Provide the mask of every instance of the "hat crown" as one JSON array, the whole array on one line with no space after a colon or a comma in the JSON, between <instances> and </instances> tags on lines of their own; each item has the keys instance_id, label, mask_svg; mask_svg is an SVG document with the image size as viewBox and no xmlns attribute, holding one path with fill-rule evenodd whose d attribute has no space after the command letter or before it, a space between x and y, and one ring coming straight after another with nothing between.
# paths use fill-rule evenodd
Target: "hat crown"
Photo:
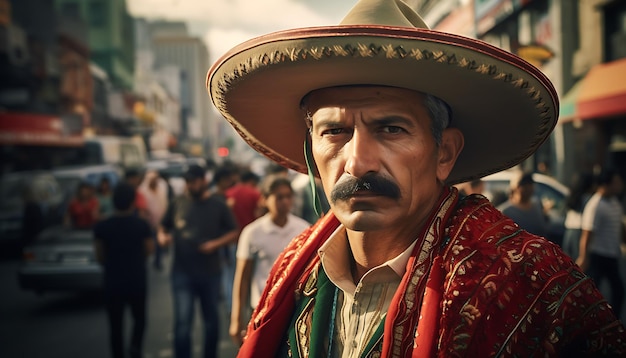
<instances>
[{"instance_id":1,"label":"hat crown","mask_svg":"<svg viewBox=\"0 0 626 358\"><path fill-rule=\"evenodd\" d=\"M401 0L359 0L339 24L341 25L381 25L416 28L429 28L420 16L409 6Z\"/></svg>"}]
</instances>

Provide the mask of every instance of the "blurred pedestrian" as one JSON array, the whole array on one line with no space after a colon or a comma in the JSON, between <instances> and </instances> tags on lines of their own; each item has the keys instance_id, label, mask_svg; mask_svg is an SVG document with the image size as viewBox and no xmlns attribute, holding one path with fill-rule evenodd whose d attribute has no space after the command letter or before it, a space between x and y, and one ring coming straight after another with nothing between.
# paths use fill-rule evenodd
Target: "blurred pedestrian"
<instances>
[{"instance_id":1,"label":"blurred pedestrian","mask_svg":"<svg viewBox=\"0 0 626 358\"><path fill-rule=\"evenodd\" d=\"M610 168L601 172L597 180L597 190L584 207L582 218L582 233L580 238L579 253L576 263L593 279L598 287L605 278L609 282L611 293L611 298L610 302L617 317L621 316L624 293L624 284L620 276L619 261L621 254L620 244L626 242L624 225L622 221L624 211L617 197L623 192L623 180L618 172Z\"/></svg>"},{"instance_id":2,"label":"blurred pedestrian","mask_svg":"<svg viewBox=\"0 0 626 358\"><path fill-rule=\"evenodd\" d=\"M153 249L154 245L150 228L146 221L136 216L134 205L136 193L135 188L126 183L120 183L115 187L113 195L114 214L108 218L96 224L94 228L96 258L104 267L104 291L110 330L110 341L112 354L114 358L124 357L124 340L123 336L124 314L125 307L130 307L133 323L129 352L132 358L142 358L142 348L146 322L146 307L147 285L146 260Z\"/></svg>"},{"instance_id":3,"label":"blurred pedestrian","mask_svg":"<svg viewBox=\"0 0 626 358\"><path fill-rule=\"evenodd\" d=\"M80 182L77 188L75 197L70 200L64 221L65 225L73 227L77 229L91 229L98 219L99 217L99 204L97 199L94 194L94 190L91 184L87 182Z\"/></svg>"},{"instance_id":4,"label":"blurred pedestrian","mask_svg":"<svg viewBox=\"0 0 626 358\"><path fill-rule=\"evenodd\" d=\"M509 200L497 207L502 213L512 219L523 229L535 235L546 237L548 233L548 219L540 202L534 199L534 181L532 177L532 173L520 172L513 176L510 182L510 190Z\"/></svg>"},{"instance_id":5,"label":"blurred pedestrian","mask_svg":"<svg viewBox=\"0 0 626 358\"><path fill-rule=\"evenodd\" d=\"M139 191L139 187L143 180L144 174L140 169L131 168L126 171L125 176L125 182L129 184L136 189L136 196L134 205L135 207L135 213L140 217L146 220L149 220L149 214L146 199L142 192Z\"/></svg>"},{"instance_id":6,"label":"blurred pedestrian","mask_svg":"<svg viewBox=\"0 0 626 358\"><path fill-rule=\"evenodd\" d=\"M304 230L311 225L308 222L290 213L293 202L294 193L289 180L280 176L270 176L265 181L262 190L268 213L244 227L239 238L237 250L237 262L232 295L233 299L229 333L236 344L241 345L248 317L249 310L255 308L259 301L274 262L290 241Z\"/></svg>"},{"instance_id":7,"label":"blurred pedestrian","mask_svg":"<svg viewBox=\"0 0 626 358\"><path fill-rule=\"evenodd\" d=\"M167 183L159 176L158 172L150 170L145 174L144 179L139 187L139 191L145 199L148 219L153 235L152 234L156 247L154 253L154 260L153 264L155 269L160 270L162 269L162 253L163 251L157 241L157 231L168 205L168 190Z\"/></svg>"},{"instance_id":8,"label":"blurred pedestrian","mask_svg":"<svg viewBox=\"0 0 626 358\"><path fill-rule=\"evenodd\" d=\"M233 186L227 189L225 193L227 198L227 202L232 209L240 229L242 229L260 216L261 193L258 187L261 178L251 171L245 171L241 176L241 180Z\"/></svg>"},{"instance_id":9,"label":"blurred pedestrian","mask_svg":"<svg viewBox=\"0 0 626 358\"><path fill-rule=\"evenodd\" d=\"M96 197L98 201L99 205L99 214L100 220L104 219L110 216L114 212L114 208L112 198L112 191L110 179L107 177L103 177L100 181L96 190Z\"/></svg>"},{"instance_id":10,"label":"blurred pedestrian","mask_svg":"<svg viewBox=\"0 0 626 358\"><path fill-rule=\"evenodd\" d=\"M455 185L459 191L460 198L463 198L469 195L476 194L483 195L485 185L483 179L476 179L466 182L460 183Z\"/></svg>"},{"instance_id":11,"label":"blurred pedestrian","mask_svg":"<svg viewBox=\"0 0 626 358\"><path fill-rule=\"evenodd\" d=\"M234 206L234 199L227 198L227 191L235 186L239 179L238 167L232 163L228 162L220 166L214 173L212 183L212 197L224 202L232 213ZM236 261L235 257L236 247L236 238L235 240L219 249L220 258L222 262L222 286L221 293L227 311L230 315L232 296L232 292Z\"/></svg>"},{"instance_id":12,"label":"blurred pedestrian","mask_svg":"<svg viewBox=\"0 0 626 358\"><path fill-rule=\"evenodd\" d=\"M219 249L235 241L238 234L237 226L231 211L221 199L208 193L204 169L196 165L191 165L186 173L186 194L177 197L170 203L162 221L159 233L159 244L167 245L173 242L174 252L171 280L174 309L174 349L176 358L191 358L191 338L196 298L200 302L204 327L204 358L216 356L220 325L219 326L218 306L222 270Z\"/></svg>"},{"instance_id":13,"label":"blurred pedestrian","mask_svg":"<svg viewBox=\"0 0 626 358\"><path fill-rule=\"evenodd\" d=\"M594 189L593 175L590 173L579 173L573 180L570 189L570 193L566 200L566 213L564 225L565 228L564 233L562 247L564 251L574 260L578 258L581 232L582 218L582 213L585 206L588 201L594 193Z\"/></svg>"}]
</instances>

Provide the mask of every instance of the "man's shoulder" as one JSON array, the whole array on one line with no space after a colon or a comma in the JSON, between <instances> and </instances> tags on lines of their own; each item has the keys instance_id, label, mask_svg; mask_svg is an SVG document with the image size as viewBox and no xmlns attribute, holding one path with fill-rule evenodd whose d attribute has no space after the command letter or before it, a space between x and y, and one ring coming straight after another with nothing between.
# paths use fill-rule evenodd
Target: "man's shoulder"
<instances>
[{"instance_id":1,"label":"man's shoulder","mask_svg":"<svg viewBox=\"0 0 626 358\"><path fill-rule=\"evenodd\" d=\"M245 233L255 233L263 229L269 223L270 219L268 215L264 215L256 219L247 225L242 229L242 235Z\"/></svg>"}]
</instances>

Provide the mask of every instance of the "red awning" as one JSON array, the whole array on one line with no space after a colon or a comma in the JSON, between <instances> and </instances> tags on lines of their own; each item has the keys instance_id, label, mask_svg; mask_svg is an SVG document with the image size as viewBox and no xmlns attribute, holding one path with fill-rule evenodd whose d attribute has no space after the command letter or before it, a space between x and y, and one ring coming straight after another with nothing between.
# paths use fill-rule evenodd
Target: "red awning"
<instances>
[{"instance_id":1,"label":"red awning","mask_svg":"<svg viewBox=\"0 0 626 358\"><path fill-rule=\"evenodd\" d=\"M67 121L71 118L64 118L56 116L34 114L28 113L0 113L0 145L21 145L54 146L80 146L84 144L84 138L82 134L82 125L72 125Z\"/></svg>"},{"instance_id":2,"label":"red awning","mask_svg":"<svg viewBox=\"0 0 626 358\"><path fill-rule=\"evenodd\" d=\"M581 119L604 118L622 115L626 115L626 58L594 66L583 79L577 101L577 117Z\"/></svg>"}]
</instances>

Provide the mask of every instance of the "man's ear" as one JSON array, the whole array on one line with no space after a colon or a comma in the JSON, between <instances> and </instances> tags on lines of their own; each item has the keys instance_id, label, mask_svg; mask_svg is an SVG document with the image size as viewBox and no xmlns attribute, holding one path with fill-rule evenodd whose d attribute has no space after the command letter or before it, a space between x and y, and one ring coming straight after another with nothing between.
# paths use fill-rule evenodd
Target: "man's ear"
<instances>
[{"instance_id":1,"label":"man's ear","mask_svg":"<svg viewBox=\"0 0 626 358\"><path fill-rule=\"evenodd\" d=\"M464 137L461 131L456 128L445 128L442 134L442 139L438 151L437 179L443 182L447 179L455 164L457 159L463 148L464 144Z\"/></svg>"}]
</instances>

